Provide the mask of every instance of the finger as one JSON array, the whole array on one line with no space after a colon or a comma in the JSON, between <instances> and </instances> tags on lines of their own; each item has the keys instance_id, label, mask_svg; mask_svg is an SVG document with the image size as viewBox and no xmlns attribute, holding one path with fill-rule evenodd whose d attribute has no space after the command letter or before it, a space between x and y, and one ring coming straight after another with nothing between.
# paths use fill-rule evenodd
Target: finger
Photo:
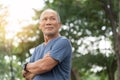
<instances>
[{"instance_id":1,"label":"finger","mask_svg":"<svg viewBox=\"0 0 120 80\"><path fill-rule=\"evenodd\" d=\"M28 73L26 71L24 74L23 72L23 77L27 77L26 76Z\"/></svg>"}]
</instances>

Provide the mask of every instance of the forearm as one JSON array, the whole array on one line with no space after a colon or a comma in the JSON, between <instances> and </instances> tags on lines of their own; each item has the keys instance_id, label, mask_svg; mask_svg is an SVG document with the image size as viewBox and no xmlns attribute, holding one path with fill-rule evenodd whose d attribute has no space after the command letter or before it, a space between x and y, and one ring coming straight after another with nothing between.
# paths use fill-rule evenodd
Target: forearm
<instances>
[{"instance_id":1,"label":"forearm","mask_svg":"<svg viewBox=\"0 0 120 80\"><path fill-rule=\"evenodd\" d=\"M47 72L47 69L46 71L44 63L42 59L39 60L33 63L28 63L27 68L28 71L35 74L39 74Z\"/></svg>"},{"instance_id":2,"label":"forearm","mask_svg":"<svg viewBox=\"0 0 120 80\"><path fill-rule=\"evenodd\" d=\"M36 74L40 74L50 71L52 68L53 70L53 66L54 68L58 63L58 61L57 61L52 58L51 58L49 54L47 54L43 59L39 59L39 60L32 63L28 63L27 67L26 67L29 72Z\"/></svg>"}]
</instances>

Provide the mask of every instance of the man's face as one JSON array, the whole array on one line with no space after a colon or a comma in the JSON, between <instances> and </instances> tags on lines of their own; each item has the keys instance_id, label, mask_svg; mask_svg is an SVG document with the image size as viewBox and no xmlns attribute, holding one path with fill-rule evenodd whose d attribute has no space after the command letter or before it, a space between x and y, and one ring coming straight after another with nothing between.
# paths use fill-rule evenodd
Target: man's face
<instances>
[{"instance_id":1,"label":"man's face","mask_svg":"<svg viewBox=\"0 0 120 80\"><path fill-rule=\"evenodd\" d=\"M44 13L41 17L40 24L39 28L42 30L43 34L47 36L51 36L57 34L59 31L59 27L60 29L61 24L58 20L58 17L56 13L54 12L48 11Z\"/></svg>"}]
</instances>

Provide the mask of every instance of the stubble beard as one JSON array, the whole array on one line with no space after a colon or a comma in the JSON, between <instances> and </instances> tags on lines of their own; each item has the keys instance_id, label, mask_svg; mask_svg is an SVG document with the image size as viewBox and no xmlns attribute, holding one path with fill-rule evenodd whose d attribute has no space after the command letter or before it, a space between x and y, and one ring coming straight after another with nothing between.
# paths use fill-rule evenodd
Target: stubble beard
<instances>
[{"instance_id":1,"label":"stubble beard","mask_svg":"<svg viewBox=\"0 0 120 80\"><path fill-rule=\"evenodd\" d=\"M46 36L47 36L51 37L56 35L56 33L54 32L47 32L43 34Z\"/></svg>"}]
</instances>

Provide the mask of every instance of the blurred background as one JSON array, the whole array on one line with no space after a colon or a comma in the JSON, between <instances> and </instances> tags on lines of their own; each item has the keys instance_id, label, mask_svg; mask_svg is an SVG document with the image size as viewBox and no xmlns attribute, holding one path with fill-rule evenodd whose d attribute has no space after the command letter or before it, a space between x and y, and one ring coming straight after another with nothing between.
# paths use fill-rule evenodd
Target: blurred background
<instances>
[{"instance_id":1,"label":"blurred background","mask_svg":"<svg viewBox=\"0 0 120 80\"><path fill-rule=\"evenodd\" d=\"M42 33L38 28L39 24L39 17L42 11L47 8L52 8L56 10L57 10L60 15L62 23L62 27L60 30L61 35L65 36L69 38L72 44L73 54L72 65L71 76L71 80L120 80L120 11L119 13L120 7L120 0L0 0L0 80L24 80L21 74L22 68L22 64L28 60L34 50L34 47L38 45L44 41Z\"/></svg>"}]
</instances>

